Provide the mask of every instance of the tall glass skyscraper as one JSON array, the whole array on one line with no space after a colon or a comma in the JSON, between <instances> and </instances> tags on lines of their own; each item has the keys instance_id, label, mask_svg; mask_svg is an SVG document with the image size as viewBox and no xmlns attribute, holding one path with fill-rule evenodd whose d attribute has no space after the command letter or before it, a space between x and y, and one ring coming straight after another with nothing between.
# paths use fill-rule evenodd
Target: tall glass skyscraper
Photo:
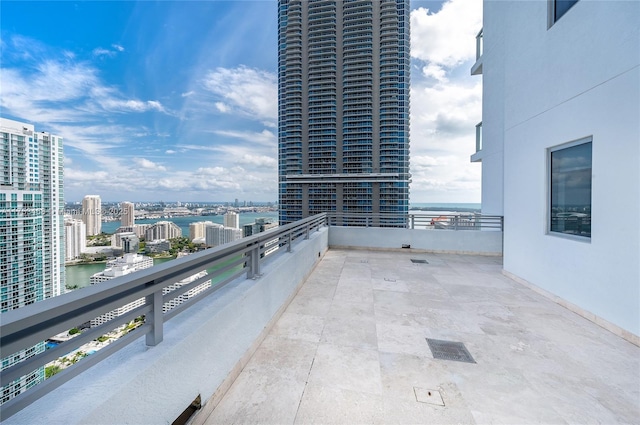
<instances>
[{"instance_id":1,"label":"tall glass skyscraper","mask_svg":"<svg viewBox=\"0 0 640 425\"><path fill-rule=\"evenodd\" d=\"M405 215L408 211L409 185L409 82L410 78L409 31L409 0L279 0L279 49L279 185L280 225L322 212L333 212ZM402 225L404 218L389 218L380 220L380 225Z\"/></svg>"},{"instance_id":2,"label":"tall glass skyscraper","mask_svg":"<svg viewBox=\"0 0 640 425\"><path fill-rule=\"evenodd\" d=\"M0 222L0 314L64 293L64 225L63 216L64 204L63 181L63 138L43 132L36 132L31 124L0 118ZM0 391L0 405L45 379L42 367L12 382L4 383ZM45 350L45 343L41 342L28 349L0 359L0 370L5 369Z\"/></svg>"}]
</instances>

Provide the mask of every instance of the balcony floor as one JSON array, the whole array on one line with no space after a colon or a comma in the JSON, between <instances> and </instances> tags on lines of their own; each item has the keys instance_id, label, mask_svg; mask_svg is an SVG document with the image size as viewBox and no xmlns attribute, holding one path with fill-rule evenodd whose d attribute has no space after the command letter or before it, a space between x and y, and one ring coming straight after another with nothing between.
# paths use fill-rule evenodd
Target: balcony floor
<instances>
[{"instance_id":1,"label":"balcony floor","mask_svg":"<svg viewBox=\"0 0 640 425\"><path fill-rule=\"evenodd\" d=\"M640 348L620 338L502 275L500 257L493 257L344 250L329 250L209 418L196 417L194 423L266 423L270 424L347 423L637 423L640 416ZM434 359L425 338L463 342L477 364ZM423 390L440 392L444 406L416 401L416 393L422 398ZM411 258L427 259L428 264L413 264Z\"/></svg>"}]
</instances>

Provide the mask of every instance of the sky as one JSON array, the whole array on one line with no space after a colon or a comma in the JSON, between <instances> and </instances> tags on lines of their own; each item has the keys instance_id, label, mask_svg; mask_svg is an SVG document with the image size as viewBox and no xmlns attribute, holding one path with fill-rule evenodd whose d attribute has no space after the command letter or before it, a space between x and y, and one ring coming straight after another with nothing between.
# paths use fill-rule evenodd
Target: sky
<instances>
[{"instance_id":1,"label":"sky","mask_svg":"<svg viewBox=\"0 0 640 425\"><path fill-rule=\"evenodd\" d=\"M104 201L234 201L277 202L277 0L179 1L2 1L0 5L0 116L34 124L36 129L63 137L65 159L64 184L66 201L80 201L85 194L99 194ZM410 203L480 202L481 166L468 158L475 152L475 126L481 119L482 78L469 73L475 59L475 37L482 26L482 0L411 1L411 170Z\"/></svg>"}]
</instances>

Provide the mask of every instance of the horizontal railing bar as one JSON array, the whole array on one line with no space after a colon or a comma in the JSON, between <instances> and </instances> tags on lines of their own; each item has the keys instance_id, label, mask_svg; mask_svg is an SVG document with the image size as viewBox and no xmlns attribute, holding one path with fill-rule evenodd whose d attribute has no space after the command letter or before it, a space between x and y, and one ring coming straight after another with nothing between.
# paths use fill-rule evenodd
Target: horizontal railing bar
<instances>
[{"instance_id":1,"label":"horizontal railing bar","mask_svg":"<svg viewBox=\"0 0 640 425\"><path fill-rule=\"evenodd\" d=\"M218 247L180 258L149 269L113 279L108 286L98 285L48 299L17 309L2 314L0 345L4 352L15 352L35 344L57 333L67 330L75 325L99 316L127 303L151 294L160 288L161 283L165 286L171 283L172 279L180 280L206 268L211 262L227 257L231 254L238 254L250 251L255 245L275 237L280 234L318 220L314 215L298 222L292 223Z\"/></svg>"}]
</instances>

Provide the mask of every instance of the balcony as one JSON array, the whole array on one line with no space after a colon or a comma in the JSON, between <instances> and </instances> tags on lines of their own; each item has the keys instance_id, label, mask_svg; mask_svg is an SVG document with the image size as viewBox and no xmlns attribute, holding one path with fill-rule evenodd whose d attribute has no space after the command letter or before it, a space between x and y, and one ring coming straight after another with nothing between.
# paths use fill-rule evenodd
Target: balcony
<instances>
[{"instance_id":1,"label":"balcony","mask_svg":"<svg viewBox=\"0 0 640 425\"><path fill-rule=\"evenodd\" d=\"M107 287L94 286L3 314L0 331L3 354L45 338L121 301L147 296L145 325L2 406L3 423L33 423L33 417L44 423L167 423L188 416L202 404L191 423L482 423L635 422L640 414L637 402L640 348L565 309L502 274L500 229L447 231L427 228L432 222L418 214L407 228L341 227L340 220L358 220L370 226L387 217L321 214L236 242L188 256L118 280ZM219 274L210 274L218 283L208 293L177 311L162 313L162 287L213 263L226 264ZM435 358L425 339L463 342L475 363L469 363ZM17 371L6 368L2 373L3 383Z\"/></svg>"},{"instance_id":2,"label":"balcony","mask_svg":"<svg viewBox=\"0 0 640 425\"><path fill-rule=\"evenodd\" d=\"M483 70L483 57L482 59L483 51L483 29L481 29L476 37L476 61L471 69L471 75L481 75Z\"/></svg>"},{"instance_id":3,"label":"balcony","mask_svg":"<svg viewBox=\"0 0 640 425\"><path fill-rule=\"evenodd\" d=\"M471 162L481 162L482 158L482 149L483 145L482 138L482 122L481 122L476 125L476 147L475 152L471 157Z\"/></svg>"}]
</instances>

